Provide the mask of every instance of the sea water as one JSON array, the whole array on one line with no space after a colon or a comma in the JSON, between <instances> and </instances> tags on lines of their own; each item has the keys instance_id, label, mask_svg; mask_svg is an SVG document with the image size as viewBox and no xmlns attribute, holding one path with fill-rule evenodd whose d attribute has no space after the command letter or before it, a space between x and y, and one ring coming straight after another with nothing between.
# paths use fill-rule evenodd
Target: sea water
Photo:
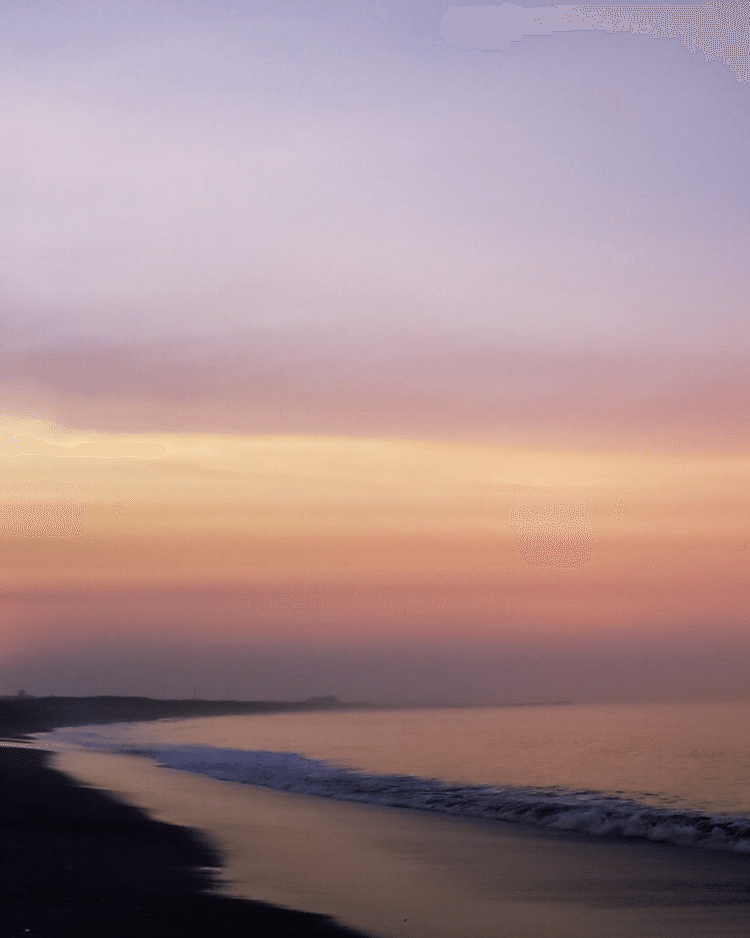
<instances>
[{"instance_id":1,"label":"sea water","mask_svg":"<svg viewBox=\"0 0 750 938\"><path fill-rule=\"evenodd\" d=\"M750 703L669 703L334 711L203 718L58 730L47 739L147 755L163 766L199 773L209 777L336 799L522 823L601 836L633 838L750 854Z\"/></svg>"},{"instance_id":2,"label":"sea water","mask_svg":"<svg viewBox=\"0 0 750 938\"><path fill-rule=\"evenodd\" d=\"M365 710L267 714L62 729L39 738L38 744L56 752L53 764L85 784L112 791L161 820L194 828L219 849L224 879L219 888L228 894L330 915L376 938L718 938L750 937L750 704L720 703Z\"/></svg>"}]
</instances>

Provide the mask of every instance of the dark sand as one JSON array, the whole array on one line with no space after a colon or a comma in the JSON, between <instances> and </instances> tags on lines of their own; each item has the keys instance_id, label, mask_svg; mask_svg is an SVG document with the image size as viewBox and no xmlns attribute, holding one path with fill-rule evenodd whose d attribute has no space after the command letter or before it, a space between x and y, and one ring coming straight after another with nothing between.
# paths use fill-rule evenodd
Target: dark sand
<instances>
[{"instance_id":1,"label":"dark sand","mask_svg":"<svg viewBox=\"0 0 750 938\"><path fill-rule=\"evenodd\" d=\"M75 784L68 776L50 767L48 753L22 747L25 734L64 724L51 707L32 701L1 701L0 706L0 734L6 742L0 748L0 938L174 938L246 936L260 938L356 938L357 933L336 925L330 917L290 910L212 893L215 886L214 872L223 860L191 830L156 821L110 794ZM80 707L80 722L102 713L100 705ZM122 706L111 715L121 718Z\"/></svg>"},{"instance_id":2,"label":"dark sand","mask_svg":"<svg viewBox=\"0 0 750 938\"><path fill-rule=\"evenodd\" d=\"M151 820L142 812L94 789L75 786L66 775L47 767L48 753L7 746L0 749L0 934L5 938L28 936L56 938L116 938L190 936L289 936L293 938L354 938L355 932L338 927L328 918L203 892L212 886L211 869L222 861L188 829Z\"/></svg>"}]
</instances>

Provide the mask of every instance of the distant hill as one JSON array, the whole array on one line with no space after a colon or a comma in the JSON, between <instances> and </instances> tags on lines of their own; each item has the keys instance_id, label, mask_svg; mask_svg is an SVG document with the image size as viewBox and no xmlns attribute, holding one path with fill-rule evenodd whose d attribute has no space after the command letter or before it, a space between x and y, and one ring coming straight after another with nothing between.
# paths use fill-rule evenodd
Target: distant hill
<instances>
[{"instance_id":1,"label":"distant hill","mask_svg":"<svg viewBox=\"0 0 750 938\"><path fill-rule=\"evenodd\" d=\"M242 701L185 699L167 700L142 697L106 696L84 697L63 697L59 696L37 697L17 695L0 699L0 736L14 736L49 731L57 727L104 723L149 721L158 719L308 711L334 708L357 709L367 705L341 703L335 696L314 697L298 702L272 701Z\"/></svg>"}]
</instances>

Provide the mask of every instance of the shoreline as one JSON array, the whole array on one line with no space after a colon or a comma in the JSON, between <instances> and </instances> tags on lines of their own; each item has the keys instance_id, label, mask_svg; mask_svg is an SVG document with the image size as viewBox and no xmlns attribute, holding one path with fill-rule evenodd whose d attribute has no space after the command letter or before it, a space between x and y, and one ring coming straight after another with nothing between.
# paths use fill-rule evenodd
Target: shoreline
<instances>
[{"instance_id":1,"label":"shoreline","mask_svg":"<svg viewBox=\"0 0 750 938\"><path fill-rule=\"evenodd\" d=\"M144 709L127 698L112 698L118 705L102 708L102 699L67 698L57 711L34 699L0 700L0 827L0 931L4 938L134 938L235 938L252 935L261 938L368 938L324 915L301 912L261 902L227 896L216 891L215 871L223 866L223 858L192 829L151 819L148 814L109 792L81 784L49 765L53 754L29 747L32 734L68 724L72 716L85 723L110 716L122 719L124 711ZM174 702L153 701L159 717L174 715ZM193 709L203 702L187 702Z\"/></svg>"},{"instance_id":2,"label":"shoreline","mask_svg":"<svg viewBox=\"0 0 750 938\"><path fill-rule=\"evenodd\" d=\"M220 856L191 829L152 820L144 812L100 790L79 785L48 765L50 753L8 745L0 748L0 879L3 898L0 921L3 938L75 938L122 938L183 938L219 938L251 934L264 938L287 935L291 938L365 938L362 934L338 925L328 917L216 894L213 870L221 864Z\"/></svg>"},{"instance_id":3,"label":"shoreline","mask_svg":"<svg viewBox=\"0 0 750 938\"><path fill-rule=\"evenodd\" d=\"M94 724L100 725L123 722L150 722L168 718L179 719L224 716L368 709L372 705L365 703L343 703L332 697L312 698L301 701L252 701L185 699L161 699L156 697L103 696L67 697L58 696L36 697L26 696L0 697L0 739L14 739L29 738L31 734L51 731L57 728Z\"/></svg>"},{"instance_id":4,"label":"shoreline","mask_svg":"<svg viewBox=\"0 0 750 938\"><path fill-rule=\"evenodd\" d=\"M167 768L143 756L75 746L44 750L28 735L41 731L29 720L14 729L4 717L0 700L0 732L13 737L0 748L0 893L7 900L0 912L2 938L120 936L305 938L573 938L601 933L620 938L703 938L710 933L745 938L750 900L750 857L626 839L592 838L587 834L279 791ZM102 716L101 699L74 699L88 723ZM107 698L111 717L123 722L123 698Z\"/></svg>"},{"instance_id":5,"label":"shoreline","mask_svg":"<svg viewBox=\"0 0 750 938\"><path fill-rule=\"evenodd\" d=\"M616 938L705 938L706 934L746 938L750 901L750 857L621 838L593 838L588 834L298 794L222 780L163 766L143 756L73 747L56 750L55 764L80 782L115 792L154 818L201 832L220 848L229 876L219 887L224 894L330 916L366 934L402 938L578 938L609 934Z\"/></svg>"}]
</instances>

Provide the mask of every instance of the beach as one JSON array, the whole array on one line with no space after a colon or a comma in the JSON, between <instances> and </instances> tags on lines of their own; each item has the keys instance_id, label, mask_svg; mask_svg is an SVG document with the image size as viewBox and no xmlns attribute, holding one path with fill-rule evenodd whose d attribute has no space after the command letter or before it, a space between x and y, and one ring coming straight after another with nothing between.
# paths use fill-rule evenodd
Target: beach
<instances>
[{"instance_id":1,"label":"beach","mask_svg":"<svg viewBox=\"0 0 750 938\"><path fill-rule=\"evenodd\" d=\"M75 785L68 777L49 768L47 754L30 749L7 746L0 748L0 835L2 839L0 933L6 938L33 936L40 938L85 938L89 936L164 938L255 935L333 938L354 938L354 932L336 926L331 919L213 894L211 872L222 860L191 831L151 820L144 813L99 791Z\"/></svg>"},{"instance_id":2,"label":"beach","mask_svg":"<svg viewBox=\"0 0 750 938\"><path fill-rule=\"evenodd\" d=\"M356 938L356 933L333 922L330 918L221 895L215 890L215 879L224 858L196 832L155 820L110 793L75 783L71 777L52 768L50 754L31 748L26 733L41 730L34 702L1 702L0 723L3 739L0 749L0 929L3 938L89 938L134 938L206 938L240 936L311 938Z\"/></svg>"},{"instance_id":3,"label":"beach","mask_svg":"<svg viewBox=\"0 0 750 938\"><path fill-rule=\"evenodd\" d=\"M0 938L733 938L750 938L750 177L750 0L616 7L466 0L0 0L3 141L0 160Z\"/></svg>"},{"instance_id":4,"label":"beach","mask_svg":"<svg viewBox=\"0 0 750 938\"><path fill-rule=\"evenodd\" d=\"M304 714L281 710L276 714L92 726L32 736L11 732L10 709L27 734L39 734L44 704L13 702L5 708L0 763L3 910L0 928L2 936L114 935L219 936L225 935L402 938L702 938L747 936L750 907L750 857L742 852L655 842L636 836L602 835L466 815L458 787L440 812L387 805L311 794L233 780L226 770L247 771L248 762L225 766L219 778L207 776L227 752L204 746L190 751L199 762L192 771L168 767L134 749L132 740L171 739L181 753L190 735L217 739L230 732L257 744L296 745L328 731L334 741L342 739L341 727L377 730L457 724L466 734L472 723L484 739L488 718L508 729L513 722L542 727L596 716L597 724L618 715L575 710L459 712L436 711ZM103 712L99 701L76 704L80 720ZM286 772L302 763L314 774L323 763L301 762L299 756L281 764ZM458 736L450 736L435 752L456 749ZM130 704L122 701L109 714L120 717ZM357 775L358 785L376 777Z\"/></svg>"},{"instance_id":5,"label":"beach","mask_svg":"<svg viewBox=\"0 0 750 938\"><path fill-rule=\"evenodd\" d=\"M202 831L219 848L225 864L219 890L226 896L259 898L274 904L326 915L378 938L657 938L701 938L747 935L750 906L750 859L729 854L633 840L611 839L464 817L455 817L285 793L164 768L143 757L70 748L56 753L53 764L82 781L117 793L158 819Z\"/></svg>"}]
</instances>

